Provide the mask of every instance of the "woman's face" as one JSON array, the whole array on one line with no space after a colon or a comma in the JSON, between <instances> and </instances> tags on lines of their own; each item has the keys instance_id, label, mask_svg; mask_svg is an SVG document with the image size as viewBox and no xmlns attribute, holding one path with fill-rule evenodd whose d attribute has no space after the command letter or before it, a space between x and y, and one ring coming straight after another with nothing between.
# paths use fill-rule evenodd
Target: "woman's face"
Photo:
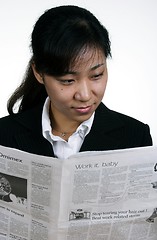
<instances>
[{"instance_id":1,"label":"woman's face","mask_svg":"<svg viewBox=\"0 0 157 240\"><path fill-rule=\"evenodd\" d=\"M101 51L97 51L96 53L91 50L89 50L79 56L78 61L75 61L75 65L70 68L69 72L64 75L55 77L53 76L44 75L42 79L36 76L40 82L44 84L49 97L51 101L51 109L55 122L59 122L60 124L64 123L72 122L78 126L82 121L89 119L100 103L103 97L106 88L107 78L107 72L106 59L104 55Z\"/></svg>"}]
</instances>

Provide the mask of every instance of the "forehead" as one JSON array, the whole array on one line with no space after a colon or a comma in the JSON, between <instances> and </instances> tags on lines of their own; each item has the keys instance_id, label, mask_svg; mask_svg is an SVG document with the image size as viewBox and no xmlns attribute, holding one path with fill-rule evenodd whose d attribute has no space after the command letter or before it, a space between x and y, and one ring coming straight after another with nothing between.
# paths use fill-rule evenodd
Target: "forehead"
<instances>
[{"instance_id":1,"label":"forehead","mask_svg":"<svg viewBox=\"0 0 157 240\"><path fill-rule=\"evenodd\" d=\"M90 48L92 49L84 49L80 51L80 52L73 62L70 67L70 70L75 70L73 71L84 68L89 68L89 69L94 67L95 66L99 64L105 63L106 62L106 58L104 52L98 49Z\"/></svg>"}]
</instances>

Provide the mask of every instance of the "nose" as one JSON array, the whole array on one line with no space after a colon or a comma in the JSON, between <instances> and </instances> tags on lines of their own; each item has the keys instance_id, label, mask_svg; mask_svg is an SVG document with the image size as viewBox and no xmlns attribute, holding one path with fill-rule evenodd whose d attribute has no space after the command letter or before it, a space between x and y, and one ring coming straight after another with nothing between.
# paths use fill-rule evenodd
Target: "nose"
<instances>
[{"instance_id":1,"label":"nose","mask_svg":"<svg viewBox=\"0 0 157 240\"><path fill-rule=\"evenodd\" d=\"M91 91L92 93L90 85L91 84L87 81L89 80L83 79L85 80L80 81L78 84L75 94L75 96L74 96L76 100L83 101L81 102L89 101L91 97Z\"/></svg>"}]
</instances>

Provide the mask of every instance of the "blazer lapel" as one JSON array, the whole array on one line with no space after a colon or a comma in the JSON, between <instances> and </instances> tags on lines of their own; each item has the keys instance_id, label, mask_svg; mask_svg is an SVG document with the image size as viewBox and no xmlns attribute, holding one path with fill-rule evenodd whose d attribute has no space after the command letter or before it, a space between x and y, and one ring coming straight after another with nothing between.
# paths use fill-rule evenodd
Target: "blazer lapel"
<instances>
[{"instance_id":1,"label":"blazer lapel","mask_svg":"<svg viewBox=\"0 0 157 240\"><path fill-rule=\"evenodd\" d=\"M118 117L116 113L110 110L102 103L101 103L97 109L95 113L95 116L91 130L88 135L87 135L81 148L80 151L96 151L109 150L113 148L114 148L114 144L116 133L116 129L119 130L122 126L123 128L124 124Z\"/></svg>"}]
</instances>

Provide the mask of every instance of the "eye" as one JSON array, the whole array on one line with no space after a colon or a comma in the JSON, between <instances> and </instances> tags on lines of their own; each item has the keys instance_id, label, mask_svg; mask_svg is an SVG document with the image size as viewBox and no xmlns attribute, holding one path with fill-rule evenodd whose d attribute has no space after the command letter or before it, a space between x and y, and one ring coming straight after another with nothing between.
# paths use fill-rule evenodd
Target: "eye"
<instances>
[{"instance_id":1,"label":"eye","mask_svg":"<svg viewBox=\"0 0 157 240\"><path fill-rule=\"evenodd\" d=\"M62 79L58 79L59 82L64 85L70 85L75 81L72 79L64 79L66 80Z\"/></svg>"},{"instance_id":2,"label":"eye","mask_svg":"<svg viewBox=\"0 0 157 240\"><path fill-rule=\"evenodd\" d=\"M98 80L103 76L104 72L102 72L98 74L94 74L92 77L93 80Z\"/></svg>"}]
</instances>

